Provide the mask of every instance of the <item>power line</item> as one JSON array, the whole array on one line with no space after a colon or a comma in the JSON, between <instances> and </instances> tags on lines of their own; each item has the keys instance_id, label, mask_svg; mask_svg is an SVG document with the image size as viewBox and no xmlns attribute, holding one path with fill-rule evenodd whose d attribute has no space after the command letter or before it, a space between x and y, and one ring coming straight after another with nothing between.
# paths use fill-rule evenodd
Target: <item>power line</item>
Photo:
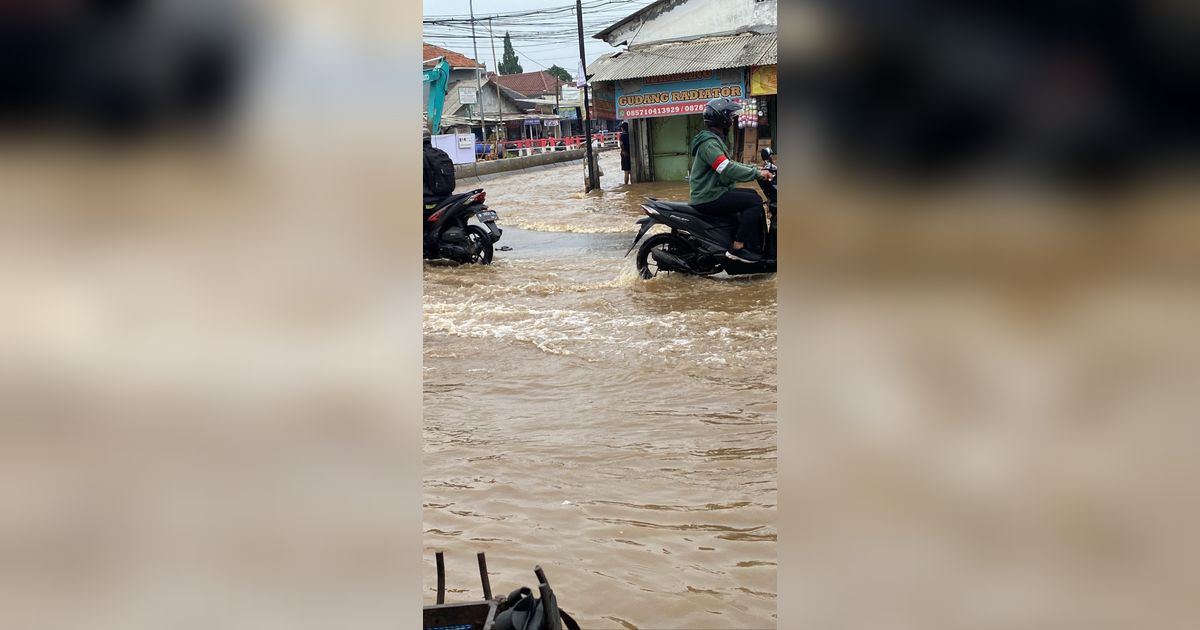
<instances>
[{"instance_id":1,"label":"power line","mask_svg":"<svg viewBox=\"0 0 1200 630\"><path fill-rule=\"evenodd\" d=\"M575 4L527 10L495 13L490 16L494 18L517 17L551 14L571 14L575 9ZM653 0L593 0L582 4L583 9L595 9L607 6L621 6L634 4L643 5L649 5ZM426 23L468 21L471 17L461 14L452 14L448 15L437 15L425 16L423 20Z\"/></svg>"}]
</instances>

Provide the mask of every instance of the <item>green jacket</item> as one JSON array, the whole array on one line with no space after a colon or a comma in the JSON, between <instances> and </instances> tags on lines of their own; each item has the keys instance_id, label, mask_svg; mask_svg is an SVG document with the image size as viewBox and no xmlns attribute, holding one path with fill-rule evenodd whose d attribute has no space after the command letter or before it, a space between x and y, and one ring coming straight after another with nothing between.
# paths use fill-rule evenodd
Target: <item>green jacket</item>
<instances>
[{"instance_id":1,"label":"green jacket","mask_svg":"<svg viewBox=\"0 0 1200 630\"><path fill-rule=\"evenodd\" d=\"M734 188L737 182L747 182L756 180L760 172L755 167L731 161L727 158L728 150L723 139L711 131L705 130L698 133L691 142L691 154L694 156L690 171L690 204L694 205L713 201L726 192Z\"/></svg>"}]
</instances>

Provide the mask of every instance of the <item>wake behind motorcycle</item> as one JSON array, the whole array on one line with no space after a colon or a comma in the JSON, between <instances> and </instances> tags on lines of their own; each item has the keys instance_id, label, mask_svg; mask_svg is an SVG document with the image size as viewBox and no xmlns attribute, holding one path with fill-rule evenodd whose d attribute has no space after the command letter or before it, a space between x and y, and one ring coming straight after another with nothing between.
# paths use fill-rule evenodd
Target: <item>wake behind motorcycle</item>
<instances>
[{"instance_id":1,"label":"wake behind motorcycle","mask_svg":"<svg viewBox=\"0 0 1200 630\"><path fill-rule=\"evenodd\" d=\"M632 252L651 227L659 223L670 228L670 232L656 234L646 239L637 251L636 266L641 279L652 279L662 272L673 272L702 276L714 275L723 271L730 275L775 273L777 252L776 189L775 179L761 180L757 181L766 196L771 219L765 224L764 255L763 260L753 263L730 259L725 254L731 245L737 228L737 221L735 217L715 216L701 213L688 204L649 198L641 207L647 216L637 221L641 227L625 256Z\"/></svg>"},{"instance_id":2,"label":"wake behind motorcycle","mask_svg":"<svg viewBox=\"0 0 1200 630\"><path fill-rule=\"evenodd\" d=\"M493 244L501 238L502 230L496 225L497 213L484 205L486 194L482 188L468 192L452 195L424 214L423 227L423 255L426 260L444 259L459 263L491 264L494 252ZM480 224L468 223L474 217Z\"/></svg>"}]
</instances>

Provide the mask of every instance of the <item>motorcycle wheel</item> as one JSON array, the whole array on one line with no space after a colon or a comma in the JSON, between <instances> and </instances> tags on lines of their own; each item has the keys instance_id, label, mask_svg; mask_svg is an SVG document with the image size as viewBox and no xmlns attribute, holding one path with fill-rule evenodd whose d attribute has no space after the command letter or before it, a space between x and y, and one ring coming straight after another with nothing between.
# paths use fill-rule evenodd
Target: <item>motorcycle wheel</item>
<instances>
[{"instance_id":1,"label":"motorcycle wheel","mask_svg":"<svg viewBox=\"0 0 1200 630\"><path fill-rule=\"evenodd\" d=\"M651 236L640 246L636 259L637 270L641 279L648 280L657 276L660 270L658 263L651 254L652 250L659 249L678 256L690 254L692 249L683 239L673 234L663 233ZM669 269L661 271L669 273Z\"/></svg>"},{"instance_id":2,"label":"motorcycle wheel","mask_svg":"<svg viewBox=\"0 0 1200 630\"><path fill-rule=\"evenodd\" d=\"M467 236L477 247L477 254L468 262L486 265L492 262L494 251L492 240L489 232L485 229L476 225L469 225L466 229Z\"/></svg>"}]
</instances>

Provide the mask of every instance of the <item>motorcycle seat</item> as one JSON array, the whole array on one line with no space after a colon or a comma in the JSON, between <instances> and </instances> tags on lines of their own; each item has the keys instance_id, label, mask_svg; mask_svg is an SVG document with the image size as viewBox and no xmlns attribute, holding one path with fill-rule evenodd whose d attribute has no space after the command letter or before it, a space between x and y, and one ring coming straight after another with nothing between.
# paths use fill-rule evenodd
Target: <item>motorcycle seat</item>
<instances>
[{"instance_id":1,"label":"motorcycle seat","mask_svg":"<svg viewBox=\"0 0 1200 630\"><path fill-rule=\"evenodd\" d=\"M690 214L701 214L696 209L689 204L662 200L651 198L649 200L652 204L664 209L676 212L680 212Z\"/></svg>"},{"instance_id":2,"label":"motorcycle seat","mask_svg":"<svg viewBox=\"0 0 1200 630\"><path fill-rule=\"evenodd\" d=\"M703 213L699 211L689 204L683 203L666 201L650 198L653 205L665 210L691 216L702 217L704 221L716 227L724 226L726 227L736 225L737 221L733 216L712 215Z\"/></svg>"}]
</instances>

